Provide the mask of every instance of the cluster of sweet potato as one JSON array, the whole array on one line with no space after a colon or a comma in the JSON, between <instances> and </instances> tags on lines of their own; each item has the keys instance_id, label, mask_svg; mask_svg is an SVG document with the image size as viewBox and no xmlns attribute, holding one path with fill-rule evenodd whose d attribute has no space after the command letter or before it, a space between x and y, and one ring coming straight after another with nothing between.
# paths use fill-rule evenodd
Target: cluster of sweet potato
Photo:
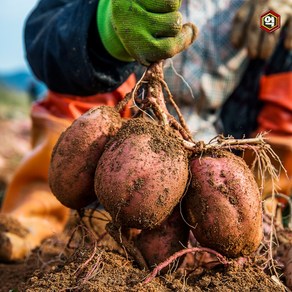
<instances>
[{"instance_id":1,"label":"cluster of sweet potato","mask_svg":"<svg viewBox=\"0 0 292 292\"><path fill-rule=\"evenodd\" d=\"M111 215L113 226L124 228L134 228L139 230L134 243L149 267L159 264L187 244L191 231L201 246L211 248L228 257L236 257L254 252L258 247L262 238L262 221L261 198L257 184L250 170L242 159L231 153L222 149L202 148L192 151L186 145L180 132L169 125L147 118L141 117L124 120L114 107L100 106L89 111L76 120L61 136L53 151L49 173L50 188L55 195L65 206L75 209L83 208L97 199Z\"/></svg>"}]
</instances>

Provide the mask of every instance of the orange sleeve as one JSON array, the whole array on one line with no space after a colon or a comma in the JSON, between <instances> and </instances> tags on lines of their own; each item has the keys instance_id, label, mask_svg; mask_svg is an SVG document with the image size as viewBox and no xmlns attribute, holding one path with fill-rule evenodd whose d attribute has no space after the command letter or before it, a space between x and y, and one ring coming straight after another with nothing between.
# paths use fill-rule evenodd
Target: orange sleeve
<instances>
[{"instance_id":1,"label":"orange sleeve","mask_svg":"<svg viewBox=\"0 0 292 292\"><path fill-rule=\"evenodd\" d=\"M58 117L73 120L77 118L84 113L90 109L97 106L103 105L114 106L125 97L126 94L132 90L135 85L136 81L135 75L133 73L122 85L112 92L105 93L101 93L94 95L85 97L56 93L58 92L48 91L46 98L44 100L38 101L33 105L33 111L44 111L48 112L52 115ZM123 118L128 118L131 116L130 107L128 103L121 114Z\"/></svg>"}]
</instances>

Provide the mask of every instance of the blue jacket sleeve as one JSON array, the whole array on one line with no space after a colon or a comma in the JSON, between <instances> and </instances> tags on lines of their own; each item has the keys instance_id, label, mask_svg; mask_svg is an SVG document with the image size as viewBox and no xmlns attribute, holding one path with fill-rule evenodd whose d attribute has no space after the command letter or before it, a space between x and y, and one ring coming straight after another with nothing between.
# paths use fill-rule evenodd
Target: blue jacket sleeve
<instances>
[{"instance_id":1,"label":"blue jacket sleeve","mask_svg":"<svg viewBox=\"0 0 292 292\"><path fill-rule=\"evenodd\" d=\"M34 74L52 90L61 93L86 96L102 92L108 92L115 89L126 80L129 75L133 72L138 65L134 62L128 63L119 61L109 55L103 46L100 39L96 25L96 12L98 0L41 0L28 17L26 22L24 35L26 51L26 57Z\"/></svg>"}]
</instances>

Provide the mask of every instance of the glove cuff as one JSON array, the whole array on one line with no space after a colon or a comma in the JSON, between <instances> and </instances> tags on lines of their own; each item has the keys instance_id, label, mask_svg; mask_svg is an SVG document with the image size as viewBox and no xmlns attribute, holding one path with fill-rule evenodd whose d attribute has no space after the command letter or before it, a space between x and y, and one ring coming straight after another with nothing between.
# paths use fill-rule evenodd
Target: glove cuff
<instances>
[{"instance_id":1,"label":"glove cuff","mask_svg":"<svg viewBox=\"0 0 292 292\"><path fill-rule=\"evenodd\" d=\"M134 60L129 54L124 47L118 36L115 31L112 23L111 0L100 0L97 9L96 18L97 28L103 45L110 55L117 59L121 61L130 62Z\"/></svg>"}]
</instances>

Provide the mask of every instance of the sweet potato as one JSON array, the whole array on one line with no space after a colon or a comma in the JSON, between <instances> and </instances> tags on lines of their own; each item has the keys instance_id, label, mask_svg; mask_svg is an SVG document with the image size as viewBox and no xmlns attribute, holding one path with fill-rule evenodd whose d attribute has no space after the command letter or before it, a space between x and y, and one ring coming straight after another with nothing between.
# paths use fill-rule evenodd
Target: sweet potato
<instances>
[{"instance_id":1,"label":"sweet potato","mask_svg":"<svg viewBox=\"0 0 292 292\"><path fill-rule=\"evenodd\" d=\"M98 198L105 208L112 216L114 223L124 226L141 229L154 227L161 223L171 212L176 205L183 194L185 189L188 177L188 158L187 153L182 145L177 139L173 130L166 130L164 126L161 126L156 123L139 118L135 118L126 122L113 139L107 144L104 152L98 162L95 178L95 190Z\"/></svg>"},{"instance_id":2,"label":"sweet potato","mask_svg":"<svg viewBox=\"0 0 292 292\"><path fill-rule=\"evenodd\" d=\"M150 268L152 268L166 260L176 252L183 249L187 244L189 236L189 228L181 216L179 206L177 206L171 214L158 226L153 229L145 229L141 231L136 240L136 245L139 249L147 263ZM167 267L162 270L163 273L168 271L169 267ZM181 263L184 257L180 257L179 262ZM179 267L179 264L175 264L176 267Z\"/></svg>"},{"instance_id":3,"label":"sweet potato","mask_svg":"<svg viewBox=\"0 0 292 292\"><path fill-rule=\"evenodd\" d=\"M192 181L184 200L184 207L188 222L193 226L192 230L196 238L203 246L212 248L226 256L235 257L242 255L248 255L257 249L262 239L262 211L261 198L257 184L250 170L242 159L227 151L222 151L214 150L204 154L203 156L194 158L191 162Z\"/></svg>"},{"instance_id":4,"label":"sweet potato","mask_svg":"<svg viewBox=\"0 0 292 292\"><path fill-rule=\"evenodd\" d=\"M84 207L97 199L94 190L94 175L97 163L109 138L115 134L122 125L122 120L119 114L113 107L105 106L99 106L85 113L72 123L72 125L63 132L53 150L49 171L49 183L52 191L61 203L70 208L77 209Z\"/></svg>"}]
</instances>

